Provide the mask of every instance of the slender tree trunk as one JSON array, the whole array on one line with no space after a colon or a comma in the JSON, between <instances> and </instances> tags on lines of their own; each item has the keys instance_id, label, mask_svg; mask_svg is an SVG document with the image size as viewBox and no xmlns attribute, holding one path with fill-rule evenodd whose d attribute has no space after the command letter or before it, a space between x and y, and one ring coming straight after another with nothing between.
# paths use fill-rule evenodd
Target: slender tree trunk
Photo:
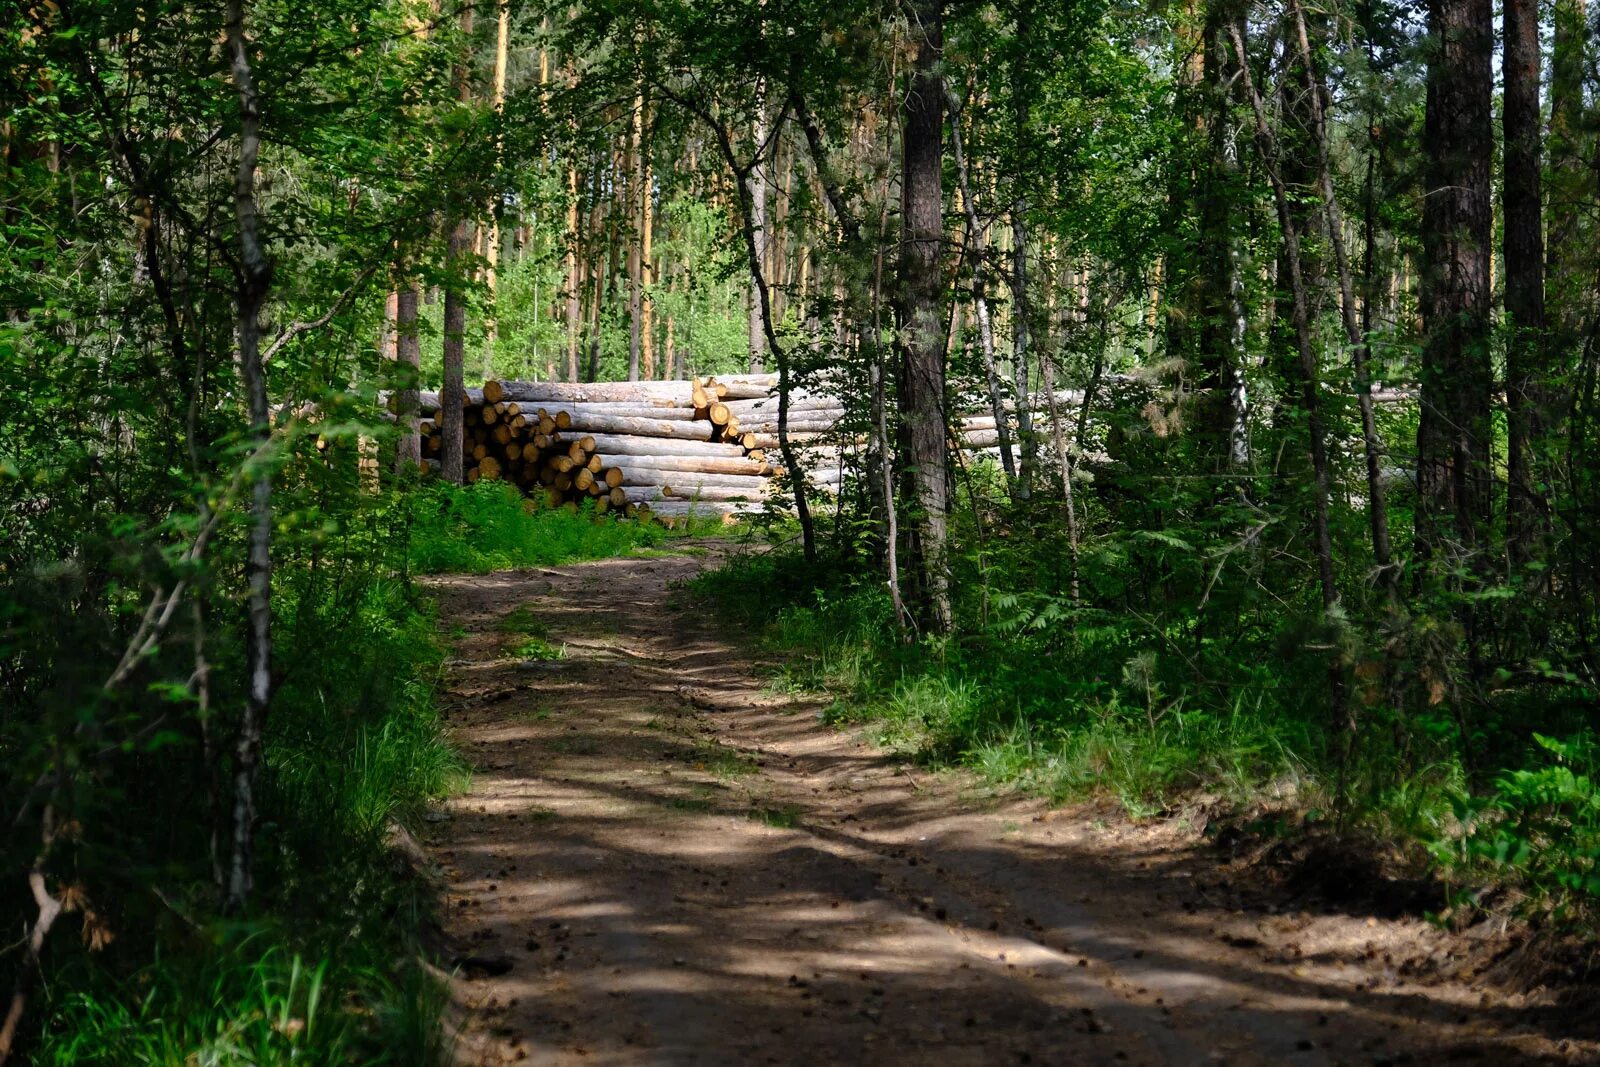
<instances>
[{"instance_id":1,"label":"slender tree trunk","mask_svg":"<svg viewBox=\"0 0 1600 1067\"><path fill-rule=\"evenodd\" d=\"M496 302L499 270L502 257L502 203L497 189L486 207L488 223L485 245L485 281L490 312L486 317L483 377L488 380L496 374L498 331ZM507 73L510 12L508 0L497 0L497 35L491 99L492 107L498 119L503 111ZM463 103L471 102L471 86L469 72L463 62L457 77L459 94ZM473 28L472 6L464 6L461 17L463 35L470 38ZM503 145L497 143L498 165L504 166ZM447 321L451 311L448 292L445 313ZM536 294L532 305L537 316L538 302ZM537 322L532 336L537 337Z\"/></svg>"},{"instance_id":2,"label":"slender tree trunk","mask_svg":"<svg viewBox=\"0 0 1600 1067\"><path fill-rule=\"evenodd\" d=\"M1028 286L1028 248L1027 227L1028 201L1022 185L1030 165L1032 78L1029 56L1031 47L1032 0L1018 0L1011 82L1013 131L1017 152L1012 179L1016 188L1010 207L1011 245L1011 267L1010 271L1013 374L1016 386L1017 421L1021 447L1017 486L1019 499L1028 499L1031 494L1033 472L1037 465L1037 450L1030 403L1029 364L1031 358L1030 331L1031 309Z\"/></svg>"},{"instance_id":3,"label":"slender tree trunk","mask_svg":"<svg viewBox=\"0 0 1600 1067\"><path fill-rule=\"evenodd\" d=\"M634 101L627 163L628 179L627 228L631 231L628 235L627 267L629 286L629 344L628 381L638 381L640 377L643 323L642 262L640 243L642 237L639 226L640 212L639 207L643 193L642 158L643 112L642 89Z\"/></svg>"},{"instance_id":4,"label":"slender tree trunk","mask_svg":"<svg viewBox=\"0 0 1600 1067\"><path fill-rule=\"evenodd\" d=\"M663 380L673 379L676 362L676 324L674 315L670 309L665 316L662 361ZM678 278L675 272L669 271L671 293L676 295L678 291Z\"/></svg>"},{"instance_id":5,"label":"slender tree trunk","mask_svg":"<svg viewBox=\"0 0 1600 1067\"><path fill-rule=\"evenodd\" d=\"M262 734L272 695L271 658L271 576L272 480L264 461L252 484L245 573L247 578L246 703L240 720L235 753L233 833L227 900L231 912L244 909L252 889L256 778L261 754ZM240 282L237 297L237 329L240 365L248 404L251 443L262 460L270 438L270 411L265 374L260 355L260 315L271 281L271 268L260 242L255 183L260 144L261 109L245 38L243 0L227 0L225 30L240 118L239 153L234 192L234 213L239 232Z\"/></svg>"},{"instance_id":6,"label":"slender tree trunk","mask_svg":"<svg viewBox=\"0 0 1600 1067\"><path fill-rule=\"evenodd\" d=\"M1502 191L1505 306L1509 327L1507 337L1507 381L1508 471L1506 536L1508 553L1514 565L1540 556L1546 504L1543 468L1536 451L1545 435L1549 372L1545 331L1540 92L1541 68L1538 0L1504 0L1503 186Z\"/></svg>"},{"instance_id":7,"label":"slender tree trunk","mask_svg":"<svg viewBox=\"0 0 1600 1067\"><path fill-rule=\"evenodd\" d=\"M441 477L458 486L464 482L464 344L465 334L464 261L471 237L471 225L463 220L452 231L447 252L449 281L444 300L442 350L442 384L438 425L441 436Z\"/></svg>"},{"instance_id":8,"label":"slender tree trunk","mask_svg":"<svg viewBox=\"0 0 1600 1067\"><path fill-rule=\"evenodd\" d=\"M1265 108L1253 82L1242 34L1236 24L1228 27L1238 59L1240 77L1255 116L1256 136L1263 162L1271 182L1292 286L1296 343L1299 358L1302 401L1308 420L1315 495L1315 534L1319 582L1324 610L1331 611L1338 603L1332 551L1330 513L1331 473L1322 414L1318 364L1308 305L1308 295L1301 269L1300 235L1287 190L1278 168L1278 150L1266 117Z\"/></svg>"},{"instance_id":9,"label":"slender tree trunk","mask_svg":"<svg viewBox=\"0 0 1600 1067\"><path fill-rule=\"evenodd\" d=\"M806 475L788 431L789 406L793 383L788 352L774 331L770 291L760 250L754 195L754 174L761 167L763 139L759 141L748 168L739 166L731 134L725 126L715 125L719 150L729 171L733 175L748 269L755 286L755 307L759 310L767 344L771 349L777 363L778 383L777 434L780 452L791 481L797 520L801 528L803 554L808 563L816 560L815 531L809 504Z\"/></svg>"},{"instance_id":10,"label":"slender tree trunk","mask_svg":"<svg viewBox=\"0 0 1600 1067\"><path fill-rule=\"evenodd\" d=\"M614 194L608 209L603 230L596 226L596 237L604 240L609 251L602 271L595 283L594 330L591 337L588 376L591 382L599 379L606 303L615 298L620 270L620 254L623 243L619 230L616 198L619 194ZM621 174L614 157L610 163L613 189L621 189Z\"/></svg>"},{"instance_id":11,"label":"slender tree trunk","mask_svg":"<svg viewBox=\"0 0 1600 1067\"><path fill-rule=\"evenodd\" d=\"M885 570L897 627L905 631L909 618L901 590L898 556L898 515L892 457L891 439L888 429L885 364L881 315L884 267L884 249L887 231L888 198L885 194L874 258L874 273L871 306L872 348L870 414L879 470L882 505L884 510Z\"/></svg>"},{"instance_id":12,"label":"slender tree trunk","mask_svg":"<svg viewBox=\"0 0 1600 1067\"><path fill-rule=\"evenodd\" d=\"M587 365L584 380L591 382L597 381L599 376L599 365L602 342L602 306L606 293L606 282L608 273L603 264L595 264L590 270L592 277Z\"/></svg>"},{"instance_id":13,"label":"slender tree trunk","mask_svg":"<svg viewBox=\"0 0 1600 1067\"><path fill-rule=\"evenodd\" d=\"M419 429L420 339L418 328L420 294L416 282L403 278L396 305L395 325L399 386L396 390L397 408L400 430L396 448L396 472L403 474L415 472L421 466L421 453Z\"/></svg>"},{"instance_id":14,"label":"slender tree trunk","mask_svg":"<svg viewBox=\"0 0 1600 1067\"><path fill-rule=\"evenodd\" d=\"M1452 533L1459 553L1474 557L1486 541L1490 512L1491 277L1492 41L1492 12L1489 0L1429 0L1428 25L1432 40L1427 81L1424 150L1426 166L1422 227L1423 265L1420 300L1425 332L1422 356L1416 531L1419 558L1440 555Z\"/></svg>"},{"instance_id":15,"label":"slender tree trunk","mask_svg":"<svg viewBox=\"0 0 1600 1067\"><path fill-rule=\"evenodd\" d=\"M902 104L902 239L899 272L900 397L906 430L907 456L917 507L910 541L919 584L918 607L924 629L935 634L948 633L952 626L947 535L950 484L946 446L945 380L940 307L943 285L941 266L943 236L942 141L944 86L940 64L943 44L941 0L918 0L911 16L916 49L915 72Z\"/></svg>"},{"instance_id":16,"label":"slender tree trunk","mask_svg":"<svg viewBox=\"0 0 1600 1067\"><path fill-rule=\"evenodd\" d=\"M1398 575L1393 565L1385 492L1382 479L1383 448L1376 425L1368 360L1368 327L1357 323L1353 277L1344 238L1344 223L1333 183L1324 100L1325 94L1310 42L1301 0L1291 0L1298 49L1307 77L1313 136L1316 146L1318 182L1339 281L1341 304L1341 319L1351 351L1361 424L1367 478L1369 527L1379 579L1393 604L1399 602ZM1369 169L1368 213L1366 234L1369 278L1374 237L1370 198L1372 176ZM1363 305L1363 314L1369 314L1370 299Z\"/></svg>"},{"instance_id":17,"label":"slender tree trunk","mask_svg":"<svg viewBox=\"0 0 1600 1067\"><path fill-rule=\"evenodd\" d=\"M1004 400L996 365L993 329L987 295L989 269L986 228L978 220L961 133L961 110L952 98L950 120L951 144L965 217L966 243L972 266L972 289L975 315L978 327L980 348L992 410L996 423L1002 466L1014 494L1016 471L1009 424L1004 408Z\"/></svg>"},{"instance_id":18,"label":"slender tree trunk","mask_svg":"<svg viewBox=\"0 0 1600 1067\"><path fill-rule=\"evenodd\" d=\"M475 242L475 228L466 218L448 222L447 274L442 313L442 380L439 427L441 435L441 474L449 482L459 485L464 482L464 415L463 411L465 340L465 290L468 284L467 257ZM467 60L468 45L462 43L463 54L457 55L452 74L456 95L463 104L471 102L470 73ZM488 283L492 297L495 285L495 263L498 253L498 221L492 221L488 241ZM460 13L460 29L464 42L470 40L473 30L473 9L468 5ZM485 357L484 376L489 377L493 372L492 339ZM503 92L502 55L497 52L497 92Z\"/></svg>"},{"instance_id":19,"label":"slender tree trunk","mask_svg":"<svg viewBox=\"0 0 1600 1067\"><path fill-rule=\"evenodd\" d=\"M1079 537L1072 479L1072 465L1070 452L1067 445L1063 417L1058 407L1055 386L1053 359L1041 352L1041 376L1045 391L1047 407L1050 415L1052 438L1061 472L1063 495L1063 512L1067 523L1069 540L1071 596L1075 603L1080 598L1078 569Z\"/></svg>"},{"instance_id":20,"label":"slender tree trunk","mask_svg":"<svg viewBox=\"0 0 1600 1067\"><path fill-rule=\"evenodd\" d=\"M757 264L765 263L769 238L768 231L767 206L769 181L763 155L768 135L764 89L759 91L753 134L756 156L747 180L751 225L755 236ZM763 372L766 341L766 316L769 309L764 306L759 292L760 284L753 274L750 285L749 370L754 373Z\"/></svg>"},{"instance_id":21,"label":"slender tree trunk","mask_svg":"<svg viewBox=\"0 0 1600 1067\"><path fill-rule=\"evenodd\" d=\"M650 289L656 279L653 243L654 230L652 157L648 137L649 123L647 114L641 130L640 167L641 178L640 217L641 263L640 267L642 358L642 373L647 380L656 376L656 352L654 334L654 304Z\"/></svg>"},{"instance_id":22,"label":"slender tree trunk","mask_svg":"<svg viewBox=\"0 0 1600 1067\"><path fill-rule=\"evenodd\" d=\"M582 323L582 292L585 278L578 253L580 244L578 188L576 166L568 169L568 241L566 253L567 283L566 314L566 352L565 377L568 382L577 382Z\"/></svg>"},{"instance_id":23,"label":"slender tree trunk","mask_svg":"<svg viewBox=\"0 0 1600 1067\"><path fill-rule=\"evenodd\" d=\"M1246 320L1235 207L1238 169L1229 85L1226 34L1234 6L1231 0L1209 0L1203 32L1199 118L1205 152L1196 194L1199 235L1192 302L1183 313L1200 326L1191 332L1198 347L1186 354L1200 370L1204 399L1199 431L1209 466L1215 470L1237 470L1249 465L1247 393L1243 370Z\"/></svg>"},{"instance_id":24,"label":"slender tree trunk","mask_svg":"<svg viewBox=\"0 0 1600 1067\"><path fill-rule=\"evenodd\" d=\"M1278 164L1280 176L1292 193L1289 204L1297 230L1302 236L1300 255L1304 283L1315 291L1322 273L1320 243L1312 239L1318 213L1315 204L1300 191L1318 186L1313 104L1321 102L1315 97L1314 82L1305 58L1293 44L1295 34L1293 14L1286 10L1280 24L1285 40L1284 72L1277 91L1279 114L1275 135L1280 155ZM1287 257L1281 254L1276 257L1272 324L1268 349L1269 368L1277 380L1292 387L1299 377L1296 349L1292 288ZM1295 388L1280 389L1274 408L1273 424L1287 446L1292 439L1297 447L1303 447L1304 420ZM1274 462L1275 491L1293 493L1303 484L1302 471Z\"/></svg>"}]
</instances>

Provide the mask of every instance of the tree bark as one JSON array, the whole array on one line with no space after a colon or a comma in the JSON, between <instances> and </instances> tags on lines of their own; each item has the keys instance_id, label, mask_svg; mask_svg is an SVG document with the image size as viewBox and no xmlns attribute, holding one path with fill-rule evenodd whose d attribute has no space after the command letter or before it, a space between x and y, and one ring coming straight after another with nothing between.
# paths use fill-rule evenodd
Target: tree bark
<instances>
[{"instance_id":1,"label":"tree bark","mask_svg":"<svg viewBox=\"0 0 1600 1067\"><path fill-rule=\"evenodd\" d=\"M1486 540L1490 511L1491 278L1492 40L1492 10L1489 0L1429 0L1428 25L1432 40L1427 79L1424 149L1426 164L1422 227L1423 264L1420 298L1425 334L1422 355L1416 529L1418 557L1441 555L1452 536L1462 557L1475 555Z\"/></svg>"},{"instance_id":2,"label":"tree bark","mask_svg":"<svg viewBox=\"0 0 1600 1067\"><path fill-rule=\"evenodd\" d=\"M917 506L911 525L910 547L919 586L916 601L922 627L933 634L949 633L952 625L947 534L950 483L945 438L945 366L940 307L943 288L941 257L943 238L942 142L944 81L940 67L943 44L941 0L920 0L912 8L911 24L916 48L915 69L902 105L902 236L899 275L900 395L911 478Z\"/></svg>"},{"instance_id":3,"label":"tree bark","mask_svg":"<svg viewBox=\"0 0 1600 1067\"><path fill-rule=\"evenodd\" d=\"M1368 360L1368 327L1357 322L1354 283L1345 242L1343 218L1333 183L1326 115L1323 105L1326 91L1315 63L1301 0L1291 0L1295 36L1306 75L1312 124L1311 131L1316 147L1318 185L1324 208L1340 289L1341 319L1350 348L1361 421L1367 480L1369 529L1380 583L1389 595L1392 604L1398 602L1398 576L1393 565L1385 491L1382 479L1383 448L1376 425ZM1367 231L1369 274L1374 236L1371 212L1369 175ZM1364 306L1364 313L1370 313L1370 307Z\"/></svg>"},{"instance_id":4,"label":"tree bark","mask_svg":"<svg viewBox=\"0 0 1600 1067\"><path fill-rule=\"evenodd\" d=\"M767 225L768 178L764 164L764 154L768 133L764 89L758 89L756 115L753 129L754 159L746 181L750 223L755 245L755 272L765 262L768 244ZM766 345L766 315L770 312L760 291L763 287L761 280L752 272L750 287L749 354L749 370L754 373L763 371Z\"/></svg>"},{"instance_id":5,"label":"tree bark","mask_svg":"<svg viewBox=\"0 0 1600 1067\"><path fill-rule=\"evenodd\" d=\"M262 733L272 694L271 659L271 572L272 484L269 466L263 463L252 484L245 573L248 584L246 650L247 695L235 745L233 835L226 905L235 913L245 908L252 888L256 777L261 755ZM260 315L271 281L271 268L260 241L255 182L261 139L261 110L244 33L243 0L227 0L225 32L232 76L238 99L239 151L234 190L234 211L239 243L239 284L236 300L239 358L249 413L250 439L259 460L270 438L270 413L265 374L260 355Z\"/></svg>"},{"instance_id":6,"label":"tree bark","mask_svg":"<svg viewBox=\"0 0 1600 1067\"><path fill-rule=\"evenodd\" d=\"M463 458L463 432L465 300L462 292L465 255L471 238L471 225L462 219L452 230L448 250L448 273L450 282L445 294L443 312L442 383L438 426L441 434L441 476L453 484L461 485L464 479Z\"/></svg>"},{"instance_id":7,"label":"tree bark","mask_svg":"<svg viewBox=\"0 0 1600 1067\"><path fill-rule=\"evenodd\" d=\"M640 220L641 260L640 267L642 358L642 374L647 379L655 378L657 369L654 330L654 307L651 288L656 279L653 242L654 230L652 157L648 137L649 123L648 109L641 130L640 167L642 183L639 206Z\"/></svg>"},{"instance_id":8,"label":"tree bark","mask_svg":"<svg viewBox=\"0 0 1600 1067\"><path fill-rule=\"evenodd\" d=\"M1542 466L1536 452L1545 434L1549 373L1545 332L1540 92L1541 68L1538 0L1504 0L1503 186L1502 191L1505 308L1507 319L1507 550L1513 566L1539 556L1546 505Z\"/></svg>"},{"instance_id":9,"label":"tree bark","mask_svg":"<svg viewBox=\"0 0 1600 1067\"><path fill-rule=\"evenodd\" d=\"M420 339L418 328L420 294L414 281L407 279L402 281L396 305L395 328L399 383L396 393L396 405L400 428L396 449L396 472L402 474L415 471L421 464L421 448L419 432L418 403L420 367Z\"/></svg>"},{"instance_id":10,"label":"tree bark","mask_svg":"<svg viewBox=\"0 0 1600 1067\"><path fill-rule=\"evenodd\" d=\"M640 380L642 344L643 312L641 234L639 230L639 206L643 190L642 164L643 100L642 90L636 96L633 106L627 165L629 174L628 179L627 228L631 231L628 235L627 267L629 286L629 340L628 381Z\"/></svg>"},{"instance_id":11,"label":"tree bark","mask_svg":"<svg viewBox=\"0 0 1600 1067\"><path fill-rule=\"evenodd\" d=\"M498 187L492 193L486 208L488 227L485 243L485 281L488 294L488 313L485 320L485 345L482 375L486 380L495 376L498 337L497 300L498 275L502 257L502 205ZM509 0L496 0L497 24L495 59L491 96L492 107L498 120L503 111L508 60L508 44L510 16ZM463 103L471 103L470 71L463 62L458 68L457 83L459 95ZM470 40L473 29L473 9L470 4L462 8L461 25L463 35ZM497 138L497 166L504 166L503 143ZM533 306L535 316L539 313L536 293ZM447 292L446 320L450 311L449 296ZM537 320L532 336L537 337Z\"/></svg>"}]
</instances>

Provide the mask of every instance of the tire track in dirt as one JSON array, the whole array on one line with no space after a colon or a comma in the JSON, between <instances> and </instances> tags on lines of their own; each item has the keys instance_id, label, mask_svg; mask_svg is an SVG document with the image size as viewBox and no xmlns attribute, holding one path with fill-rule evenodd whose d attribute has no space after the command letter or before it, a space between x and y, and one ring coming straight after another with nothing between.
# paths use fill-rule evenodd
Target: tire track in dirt
<instances>
[{"instance_id":1,"label":"tire track in dirt","mask_svg":"<svg viewBox=\"0 0 1600 1067\"><path fill-rule=\"evenodd\" d=\"M1206 898L1203 857L1157 832L1104 826L1086 811L1051 811L1035 801L986 798L965 775L927 773L817 721L818 704L764 690L760 663L689 606L680 585L725 549L714 542L696 556L612 560L557 568L428 579L446 625L460 629L446 687L453 737L474 770L472 786L429 823L427 847L444 880L441 941L459 971L450 984L461 1064L564 1064L1332 1064L1455 1063L1487 1055L1500 1062L1590 1062L1595 1045L1567 1040L1525 1004L1462 985L1405 986L1370 945L1427 936L1415 926L1347 916L1245 913ZM520 661L509 616L538 618L565 659Z\"/></svg>"}]
</instances>

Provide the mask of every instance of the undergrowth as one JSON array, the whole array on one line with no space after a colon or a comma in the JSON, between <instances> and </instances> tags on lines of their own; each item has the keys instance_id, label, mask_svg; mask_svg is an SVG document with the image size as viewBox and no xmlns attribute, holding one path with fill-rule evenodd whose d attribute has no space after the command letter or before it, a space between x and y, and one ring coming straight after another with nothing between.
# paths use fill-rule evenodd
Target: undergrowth
<instances>
[{"instance_id":1,"label":"undergrowth","mask_svg":"<svg viewBox=\"0 0 1600 1067\"><path fill-rule=\"evenodd\" d=\"M255 892L247 915L221 913L206 841L208 789L199 758L200 738L167 730L127 758L148 785L136 798L109 792L98 801L97 838L115 843L81 855L96 914L81 943L75 931L54 940L31 1053L35 1063L57 1065L194 1064L435 1065L448 1058L450 1041L441 1024L445 993L425 965L424 927L433 898L391 846L391 837L465 782L464 766L444 739L436 694L445 655L432 609L409 575L422 571L553 564L618 555L665 543L666 530L556 510L525 512L519 497L502 485L455 489L435 485L383 496L338 495L339 486L312 488L285 510L276 562L274 609L276 690L269 717L260 787ZM207 648L219 680L241 677L242 649L234 616L218 611ZM523 658L559 658L536 617L520 611L505 624ZM230 684L212 696L220 707L240 699Z\"/></svg>"},{"instance_id":2,"label":"undergrowth","mask_svg":"<svg viewBox=\"0 0 1600 1067\"><path fill-rule=\"evenodd\" d=\"M108 920L116 940L97 954L58 947L51 983L52 999L35 1060L46 1064L434 1064L447 1045L439 1023L443 994L421 963L421 931L429 896L391 854L387 835L463 781L462 765L443 739L434 693L442 657L431 614L406 582L326 556L281 568L276 613L280 682L269 721L261 786L256 895L248 916L219 915L196 835L167 834L167 855L141 858L123 874L129 895ZM180 809L192 779L180 764L164 777L170 787L146 793L128 820ZM364 537L352 537L346 547L371 546ZM236 648L219 643L218 654L235 655Z\"/></svg>"},{"instance_id":3,"label":"undergrowth","mask_svg":"<svg viewBox=\"0 0 1600 1067\"><path fill-rule=\"evenodd\" d=\"M694 595L715 600L718 614L785 655L773 685L832 695L823 720L864 730L872 739L935 765L964 765L998 786L1025 789L1059 802L1109 795L1137 818L1200 803L1238 811L1292 812L1296 823L1395 847L1454 886L1453 915L1493 911L1564 923L1587 920L1600 900L1600 747L1582 730L1562 741L1527 731L1528 709L1506 708L1497 740L1479 743L1509 769L1470 772L1454 719L1439 709L1390 710L1375 702L1362 708L1359 740L1346 755L1321 698L1320 680L1284 648L1300 622L1288 614L1273 628L1236 626L1227 634L1199 635L1185 622L1164 623L1137 610L1127 614L1028 602L1027 595L966 586L956 603L962 615L955 638L901 640L887 590L847 559L811 567L792 551L740 555L697 581ZM1540 713L1546 721L1567 721L1560 705Z\"/></svg>"}]
</instances>

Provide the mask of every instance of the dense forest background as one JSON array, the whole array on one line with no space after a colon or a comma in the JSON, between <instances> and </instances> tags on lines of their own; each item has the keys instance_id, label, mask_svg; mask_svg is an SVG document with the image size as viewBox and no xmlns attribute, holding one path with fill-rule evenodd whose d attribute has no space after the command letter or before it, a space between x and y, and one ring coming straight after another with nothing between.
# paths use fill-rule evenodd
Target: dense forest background
<instances>
[{"instance_id":1,"label":"dense forest background","mask_svg":"<svg viewBox=\"0 0 1600 1067\"><path fill-rule=\"evenodd\" d=\"M182 1060L198 1048L426 1061L437 1052L437 993L420 967L395 967L427 904L391 862L385 841L457 775L432 694L441 655L413 574L623 552L662 531L523 508L507 489L418 471L414 391L497 377L597 381L774 369L785 390L837 395L850 474L836 500L806 488L803 456L788 464L792 504L770 518L781 547L740 563L715 594L791 652L799 679L838 692L837 717L872 719L885 737L1059 797L1108 790L1140 814L1198 788L1269 815L1274 830L1394 846L1453 888L1442 922L1498 915L1557 930L1592 918L1600 886L1595 720L1600 584L1596 377L1600 364L1600 57L1586 0L1124 3L1119 0L601 2L24 0L0 15L0 517L0 792L9 995L0 1046L58 1063ZM950 446L950 419L975 410L995 418L994 450L978 459Z\"/></svg>"}]
</instances>

